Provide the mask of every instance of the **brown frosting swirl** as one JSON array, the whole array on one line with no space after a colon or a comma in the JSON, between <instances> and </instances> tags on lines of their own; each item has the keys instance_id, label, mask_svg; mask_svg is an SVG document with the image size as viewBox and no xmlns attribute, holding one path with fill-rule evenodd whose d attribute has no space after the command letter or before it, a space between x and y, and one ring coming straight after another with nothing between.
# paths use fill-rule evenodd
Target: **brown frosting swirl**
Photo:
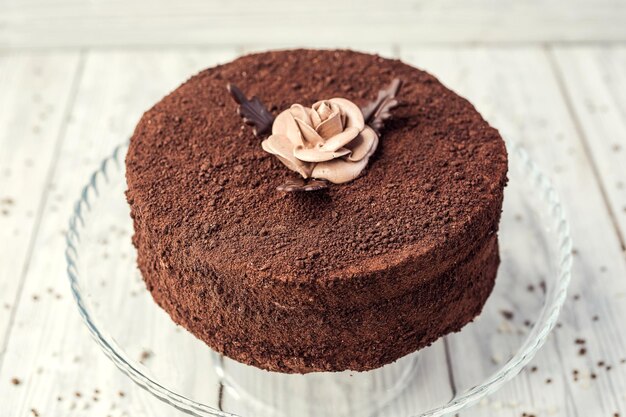
<instances>
[{"instance_id":1,"label":"brown frosting swirl","mask_svg":"<svg viewBox=\"0 0 626 417\"><path fill-rule=\"evenodd\" d=\"M365 124L363 114L358 106L345 98L333 98L316 102L310 109L297 103L279 114L274 121L271 136L262 142L262 147L265 151L274 155L285 165L305 178L309 177L328 180L333 183L344 183L357 178L366 166L370 157L376 150L378 143L378 136L374 130Z\"/></svg>"}]
</instances>

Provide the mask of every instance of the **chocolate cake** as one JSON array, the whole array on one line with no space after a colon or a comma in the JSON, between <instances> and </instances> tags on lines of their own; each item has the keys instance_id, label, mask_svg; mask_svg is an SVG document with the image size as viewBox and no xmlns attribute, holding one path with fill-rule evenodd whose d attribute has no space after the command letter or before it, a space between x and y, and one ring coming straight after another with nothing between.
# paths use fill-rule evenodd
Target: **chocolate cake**
<instances>
[{"instance_id":1,"label":"chocolate cake","mask_svg":"<svg viewBox=\"0 0 626 417\"><path fill-rule=\"evenodd\" d=\"M447 333L458 331L479 314L494 285L499 262L497 233L507 172L507 150L498 132L487 124L471 104L442 85L434 76L398 61L350 51L291 50L249 55L198 73L146 112L134 131L126 159L129 203L134 224L139 269L155 301L178 323L215 350L235 360L268 370L291 373L374 369L428 345ZM396 105L380 130L380 137L366 167L351 181L334 185L333 176L325 189L300 192L277 191L277 187L299 176L284 160L267 150L264 141L242 122L227 86L231 82L247 95L258 96L274 118L297 102L305 106L338 96L364 109L394 78L403 81ZM358 151L334 152L344 160Z\"/></svg>"}]
</instances>

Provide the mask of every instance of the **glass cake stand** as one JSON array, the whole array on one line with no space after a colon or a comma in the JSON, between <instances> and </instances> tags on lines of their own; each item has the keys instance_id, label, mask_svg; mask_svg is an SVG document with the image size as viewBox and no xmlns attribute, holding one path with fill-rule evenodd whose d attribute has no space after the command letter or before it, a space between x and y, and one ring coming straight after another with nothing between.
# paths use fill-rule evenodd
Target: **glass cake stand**
<instances>
[{"instance_id":1,"label":"glass cake stand","mask_svg":"<svg viewBox=\"0 0 626 417\"><path fill-rule=\"evenodd\" d=\"M571 244L568 225L558 198L550 183L520 147L508 142L510 158L510 181L506 189L500 236L502 262L494 290L479 317L457 333L446 336L429 347L382 368L368 372L316 373L305 375L288 375L264 371L235 362L216 353L172 321L152 300L135 265L135 252L131 243L132 225L125 196L124 158L128 144L120 145L89 179L75 207L67 237L67 268L73 294L89 331L108 357L127 375L147 392L182 411L198 416L326 416L438 416L456 412L471 405L499 388L518 373L536 353L555 324L570 280Z\"/></svg>"}]
</instances>

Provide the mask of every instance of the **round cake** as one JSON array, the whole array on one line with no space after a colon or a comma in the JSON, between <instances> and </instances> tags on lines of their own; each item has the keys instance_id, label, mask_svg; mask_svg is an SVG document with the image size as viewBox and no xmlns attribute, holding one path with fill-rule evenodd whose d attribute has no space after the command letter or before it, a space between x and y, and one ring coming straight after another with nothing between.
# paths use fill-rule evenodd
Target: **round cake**
<instances>
[{"instance_id":1,"label":"round cake","mask_svg":"<svg viewBox=\"0 0 626 417\"><path fill-rule=\"evenodd\" d=\"M493 287L499 263L497 235L507 171L507 154L503 140L467 100L453 93L431 75L401 62L352 51L290 50L255 54L200 72L144 113L131 139L126 161L127 195L133 217L139 269L153 298L173 319L213 349L233 359L268 370L290 373L374 369L426 346L472 321L480 312ZM313 191L293 192L278 191L276 187L299 175L262 147L262 140L242 120L227 85L231 82L248 96L258 96L274 117L297 102L308 107L319 101L341 96L362 108L394 79L403 81L396 106L380 131L378 146L366 167L354 180Z\"/></svg>"}]
</instances>

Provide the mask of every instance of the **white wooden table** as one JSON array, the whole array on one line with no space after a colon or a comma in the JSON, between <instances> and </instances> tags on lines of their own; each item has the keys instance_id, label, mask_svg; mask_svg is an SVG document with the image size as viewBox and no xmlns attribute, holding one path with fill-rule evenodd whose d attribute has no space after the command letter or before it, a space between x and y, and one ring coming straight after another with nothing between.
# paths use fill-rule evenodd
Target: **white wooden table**
<instances>
[{"instance_id":1,"label":"white wooden table","mask_svg":"<svg viewBox=\"0 0 626 417\"><path fill-rule=\"evenodd\" d=\"M183 2L44 0L1 0L0 5L0 416L142 416L157 406L164 416L180 414L157 404L148 407L131 382L111 364L88 335L69 293L65 269L63 233L73 204L88 175L113 147L129 136L143 111L196 71L230 59L248 50L280 46L345 46L397 57L436 74L443 82L472 101L483 115L506 136L522 143L555 182L571 221L575 248L574 281L558 327L529 367L499 392L461 416L521 416L524 411L540 416L626 416L626 0L416 1L397 0L393 8L374 1L339 1L318 7L279 0L263 2L187 1ZM584 355L576 339L586 339Z\"/></svg>"}]
</instances>

